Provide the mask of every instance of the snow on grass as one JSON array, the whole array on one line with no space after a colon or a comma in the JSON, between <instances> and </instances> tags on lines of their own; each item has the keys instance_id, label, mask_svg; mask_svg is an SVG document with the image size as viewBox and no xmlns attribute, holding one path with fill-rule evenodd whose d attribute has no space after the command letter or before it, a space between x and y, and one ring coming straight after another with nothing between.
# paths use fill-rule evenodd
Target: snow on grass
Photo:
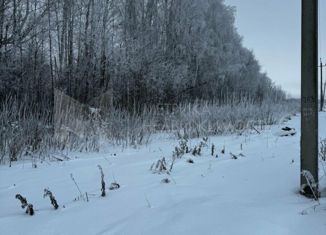
<instances>
[{"instance_id":1,"label":"snow on grass","mask_svg":"<svg viewBox=\"0 0 326 235\"><path fill-rule=\"evenodd\" d=\"M299 195L300 165L299 143L300 139L300 118L297 116L285 124L299 132L294 136L280 137L277 134L284 125L275 125L259 134L255 132L238 136L209 137L208 147L202 149L202 156L185 155L176 161L171 174L154 174L149 170L152 163L165 157L169 164L172 160L172 153L178 141L161 136L156 138L150 145L135 149L122 150L117 148L110 148L106 153L88 154L69 153L73 160L61 162L48 162L38 163L34 169L31 162L20 162L10 168L6 166L0 166L0 222L1 234L150 234L292 234L326 234L326 199L321 197L320 206L314 207L316 202ZM101 198L101 176L97 165L102 165L107 187L116 180L121 186L118 190L111 191L107 190L107 197ZM15 198L18 192L34 205L35 216L26 215ZM47 198L43 198L44 188L50 188L60 206L58 210L54 210ZM72 174L82 192L88 194L89 202L81 200L74 201L80 194L69 174ZM326 138L326 116L323 112L320 117L320 136ZM214 143L218 158L212 157L210 147ZM326 181L325 176L320 183L322 191L325 192ZM191 147L198 144L200 140L190 140ZM194 160L194 165L186 162L190 158ZM171 181L167 184L162 182L166 177ZM229 153L238 156L236 160ZM225 147L225 154L220 153Z\"/></svg>"}]
</instances>

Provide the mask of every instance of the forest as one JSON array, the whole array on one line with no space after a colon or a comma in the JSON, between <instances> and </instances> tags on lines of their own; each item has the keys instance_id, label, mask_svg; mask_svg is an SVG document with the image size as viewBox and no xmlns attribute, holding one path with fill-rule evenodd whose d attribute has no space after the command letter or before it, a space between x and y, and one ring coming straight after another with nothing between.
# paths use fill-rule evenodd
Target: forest
<instances>
[{"instance_id":1,"label":"forest","mask_svg":"<svg viewBox=\"0 0 326 235\"><path fill-rule=\"evenodd\" d=\"M146 104L191 102L197 99L222 101L232 96L253 98L256 103L269 98L277 101L285 98L284 93L271 82L267 75L261 72L259 64L252 51L242 47L242 40L234 25L234 8L225 6L222 0L87 0L1 0L0 17L0 95L2 101L9 95L17 98L18 102L28 105L46 107L51 100L54 88L58 88L82 103L96 105L95 98L104 93L113 94L109 104L123 107Z\"/></svg>"},{"instance_id":2,"label":"forest","mask_svg":"<svg viewBox=\"0 0 326 235\"><path fill-rule=\"evenodd\" d=\"M243 46L242 39L235 26L235 8L226 5L223 0L29 0L0 0L0 122L4 130L0 137L2 155L16 155L26 148L38 149L40 144L44 141L44 133L54 128L55 118L56 93L69 97L83 106L101 110L101 119L111 123L107 129L100 127L111 140L124 139L133 132L143 141L143 135L148 132L143 127L145 118L150 123L155 122L152 132L167 121L158 118L161 106L178 107L177 111L167 113L179 121L182 128L193 121L205 119L209 121L209 130L203 134L218 134L226 131L240 129L264 119L266 125L275 122L277 118L272 116L279 112L279 108L286 100L286 94L282 89L274 84L267 74L263 72L253 52ZM200 113L193 111L194 107L210 110L210 115L199 117ZM127 123L128 129L121 135L121 127L125 126L123 119ZM92 136L98 135L98 131L91 128L93 132ZM189 135L201 136L200 131L196 130L196 134ZM189 106L188 113L181 108ZM92 118L86 120L93 124ZM235 106L242 106L236 110Z\"/></svg>"}]
</instances>

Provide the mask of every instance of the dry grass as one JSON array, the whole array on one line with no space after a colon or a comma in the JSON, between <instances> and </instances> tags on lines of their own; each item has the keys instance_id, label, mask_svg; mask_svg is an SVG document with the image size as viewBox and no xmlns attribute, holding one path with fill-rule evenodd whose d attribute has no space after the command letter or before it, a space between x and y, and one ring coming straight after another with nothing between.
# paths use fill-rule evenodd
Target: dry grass
<instances>
[{"instance_id":1,"label":"dry grass","mask_svg":"<svg viewBox=\"0 0 326 235\"><path fill-rule=\"evenodd\" d=\"M0 159L1 163L19 160L23 158L46 158L50 152L67 150L72 151L99 151L102 143L107 143L124 146L134 146L148 143L152 134L162 132L174 133L177 137L181 133L188 138L201 137L231 133L238 133L258 125L262 129L267 125L275 124L299 110L299 105L294 102L273 103L266 101L259 105L249 100L244 100L222 104L215 102L198 101L191 104L171 105L144 106L141 112L130 112L120 109L112 109L108 112L104 113L99 110L64 99L59 95L59 100L55 109L54 117L52 123L50 112L45 112L40 115L36 115L19 106L16 100L12 98L2 103L0 107Z\"/></svg>"}]
</instances>

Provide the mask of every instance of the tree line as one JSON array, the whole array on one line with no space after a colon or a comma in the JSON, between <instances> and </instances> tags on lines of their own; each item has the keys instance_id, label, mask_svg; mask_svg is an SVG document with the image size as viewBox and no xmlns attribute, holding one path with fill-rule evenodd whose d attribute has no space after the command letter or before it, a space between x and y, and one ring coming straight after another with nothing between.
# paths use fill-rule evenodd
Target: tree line
<instances>
[{"instance_id":1,"label":"tree line","mask_svg":"<svg viewBox=\"0 0 326 235\"><path fill-rule=\"evenodd\" d=\"M114 106L128 109L160 103L172 103L193 102L198 99L224 102L246 98L260 103L267 99L277 102L286 98L284 92L274 84L266 74L261 72L261 68L253 53L243 46L241 37L234 26L235 8L225 5L224 0L52 0L0 0L0 102L11 96L15 97L20 104L38 111L46 109L53 104L54 90L59 89L82 103L98 107L100 101L108 107Z\"/></svg>"}]
</instances>

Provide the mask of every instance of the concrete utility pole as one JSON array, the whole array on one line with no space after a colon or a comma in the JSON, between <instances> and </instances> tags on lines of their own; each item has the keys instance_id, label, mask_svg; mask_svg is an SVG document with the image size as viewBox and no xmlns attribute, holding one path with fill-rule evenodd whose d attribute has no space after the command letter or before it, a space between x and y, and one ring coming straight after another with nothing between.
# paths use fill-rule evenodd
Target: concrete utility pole
<instances>
[{"instance_id":1,"label":"concrete utility pole","mask_svg":"<svg viewBox=\"0 0 326 235\"><path fill-rule=\"evenodd\" d=\"M323 67L326 67L326 63L325 65L323 65L322 60L320 57L320 74L321 78L320 83L320 111L323 111L324 104L325 92L325 88L323 88L324 84L323 83Z\"/></svg>"},{"instance_id":2,"label":"concrete utility pole","mask_svg":"<svg viewBox=\"0 0 326 235\"><path fill-rule=\"evenodd\" d=\"M301 68L302 72L301 85L301 161L301 173L305 172L309 172L314 178L316 185L313 186L313 191L311 191L306 177L301 174L301 193L311 198L314 195L318 195L318 0L302 0L302 55Z\"/></svg>"}]
</instances>

